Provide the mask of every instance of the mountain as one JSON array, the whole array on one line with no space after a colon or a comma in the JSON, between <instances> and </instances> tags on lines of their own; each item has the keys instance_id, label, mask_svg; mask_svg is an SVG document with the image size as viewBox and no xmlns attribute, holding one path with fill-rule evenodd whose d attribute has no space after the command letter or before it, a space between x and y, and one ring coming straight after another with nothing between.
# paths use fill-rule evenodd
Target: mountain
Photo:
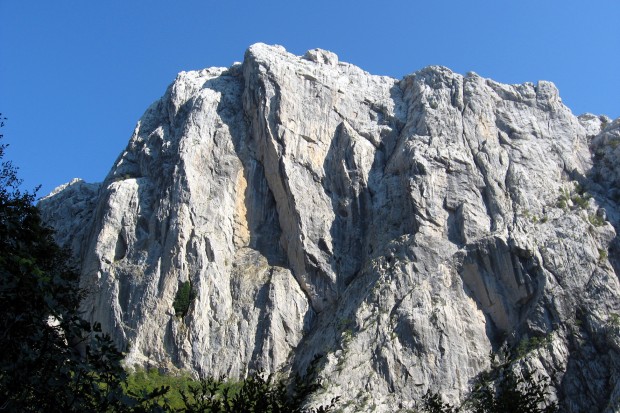
<instances>
[{"instance_id":1,"label":"mountain","mask_svg":"<svg viewBox=\"0 0 620 413\"><path fill-rule=\"evenodd\" d=\"M523 367L548 380L563 412L616 412L620 402L620 243L616 235L620 221L620 121L588 114L576 117L562 103L555 85L547 81L508 86L470 73L463 76L443 67L431 66L399 79L371 75L319 48L297 57L278 46L252 45L242 61L230 67L180 73L161 99L150 106L138 123L127 146L101 185L73 180L39 202L45 220L56 229L59 243L71 246L88 295L82 306L89 319L98 321L128 353L127 364L189 370L201 375L241 377L251 370L304 372L312 364L327 387L314 396L318 403L339 395L345 411L394 411L411 407L428 389L441 392L448 401L463 400L477 374L490 367L489 353L518 348ZM188 308L179 310L174 300L187 280L193 293Z\"/></svg>"}]
</instances>

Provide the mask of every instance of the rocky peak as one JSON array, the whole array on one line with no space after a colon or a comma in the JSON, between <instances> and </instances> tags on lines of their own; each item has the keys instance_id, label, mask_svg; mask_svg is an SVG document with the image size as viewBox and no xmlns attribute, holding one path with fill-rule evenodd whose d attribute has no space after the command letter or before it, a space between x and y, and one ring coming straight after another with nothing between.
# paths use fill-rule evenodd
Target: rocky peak
<instances>
[{"instance_id":1,"label":"rocky peak","mask_svg":"<svg viewBox=\"0 0 620 413\"><path fill-rule=\"evenodd\" d=\"M370 74L317 48L298 58L279 46L257 44L249 47L241 64L182 73L141 118L129 142L101 186L76 182L58 189L40 202L44 216L58 231L58 241L73 246L89 296L83 309L129 350L128 363L189 370L201 375L241 377L251 369L304 371L313 361L327 388L314 396L317 403L342 395L345 411L393 411L410 407L429 389L442 392L450 402L462 399L477 374L489 366L489 352L526 343L522 366L548 378L564 412L615 411L618 396L620 287L618 279L618 158L619 122L592 115L575 116L562 104L557 88L548 81L507 86L471 73L464 76L433 65L398 80ZM196 296L185 316L176 317L173 304L178 288L189 280Z\"/></svg>"}]
</instances>

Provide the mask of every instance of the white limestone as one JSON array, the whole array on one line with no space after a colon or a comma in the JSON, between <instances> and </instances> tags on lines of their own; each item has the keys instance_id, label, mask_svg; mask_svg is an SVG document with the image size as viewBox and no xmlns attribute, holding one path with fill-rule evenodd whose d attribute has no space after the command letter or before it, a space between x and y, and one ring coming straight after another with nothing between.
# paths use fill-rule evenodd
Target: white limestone
<instances>
[{"instance_id":1,"label":"white limestone","mask_svg":"<svg viewBox=\"0 0 620 413\"><path fill-rule=\"evenodd\" d=\"M93 292L83 304L90 318L100 321L121 346L130 345L128 363L191 370L202 375L244 376L251 369L304 371L315 357L326 388L313 397L318 404L340 394L344 411L394 411L411 408L430 387L454 402L466 395L473 377L488 366L488 353L533 337L548 337L548 344L528 354L523 364L549 377L564 411L614 411L613 399L620 393L619 331L614 314L620 314L617 242L620 122L592 115L576 117L564 106L553 83L506 85L472 74L462 76L442 67L428 67L398 80L369 74L318 48L298 58L278 46L250 46L241 65L181 73L162 98L146 111L126 148L100 187L75 182L40 201L45 218L58 230L58 240L73 247L81 268L83 286ZM197 295L184 319L176 318L172 305L179 283L190 279Z\"/></svg>"}]
</instances>

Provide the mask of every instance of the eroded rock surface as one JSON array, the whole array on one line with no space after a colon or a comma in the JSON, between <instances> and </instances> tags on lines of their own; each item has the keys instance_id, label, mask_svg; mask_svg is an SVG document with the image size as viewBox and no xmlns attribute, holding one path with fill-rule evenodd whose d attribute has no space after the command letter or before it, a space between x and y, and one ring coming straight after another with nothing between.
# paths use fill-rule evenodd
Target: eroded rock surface
<instances>
[{"instance_id":1,"label":"eroded rock surface","mask_svg":"<svg viewBox=\"0 0 620 413\"><path fill-rule=\"evenodd\" d=\"M58 240L73 247L80 264L83 286L91 292L83 308L129 350L128 362L191 370L203 375L240 377L252 369L305 371L313 360L326 387L313 398L322 403L339 394L345 411L393 411L410 408L430 388L455 403L466 394L474 377L489 365L488 353L534 340L545 344L529 348L522 364L550 379L563 411L616 411L620 389L620 306L618 222L620 121L592 115L575 116L564 106L553 83L504 85L474 74L458 75L443 67L428 67L398 80L369 74L318 48L299 58L276 46L258 44L249 48L241 65L181 73L160 100L154 103L140 120L127 147L99 187L76 181L40 201L44 216L58 231ZM189 280L196 295L185 317L176 316L172 304L181 283Z\"/></svg>"}]
</instances>

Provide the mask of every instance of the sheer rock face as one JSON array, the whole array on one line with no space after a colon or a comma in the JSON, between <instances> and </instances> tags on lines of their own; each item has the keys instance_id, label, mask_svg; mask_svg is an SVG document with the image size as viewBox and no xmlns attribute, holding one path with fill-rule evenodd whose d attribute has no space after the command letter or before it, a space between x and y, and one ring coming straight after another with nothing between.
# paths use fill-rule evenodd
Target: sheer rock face
<instances>
[{"instance_id":1,"label":"sheer rock face","mask_svg":"<svg viewBox=\"0 0 620 413\"><path fill-rule=\"evenodd\" d=\"M503 85L471 73L463 77L442 67L429 67L399 80L371 75L339 60L335 54L315 48L299 58L280 48L258 44L249 48L242 64L180 74L163 97L146 111L127 146L100 187L74 182L40 201L44 216L59 232L59 241L73 247L80 264L83 286L92 292L84 304L85 312L129 348L128 363L189 369L204 375L244 376L251 369L304 371L313 362L327 389L314 396L318 403L340 394L346 411L392 411L409 407L429 389L442 392L450 402L464 398L476 374L488 367L488 352L537 340L545 345L529 347L522 364L549 378L564 411L615 411L620 389L620 309L618 221L620 123L601 116L575 116L563 105L553 83ZM180 283L189 280L196 294L185 317L176 317L172 305Z\"/></svg>"}]
</instances>

